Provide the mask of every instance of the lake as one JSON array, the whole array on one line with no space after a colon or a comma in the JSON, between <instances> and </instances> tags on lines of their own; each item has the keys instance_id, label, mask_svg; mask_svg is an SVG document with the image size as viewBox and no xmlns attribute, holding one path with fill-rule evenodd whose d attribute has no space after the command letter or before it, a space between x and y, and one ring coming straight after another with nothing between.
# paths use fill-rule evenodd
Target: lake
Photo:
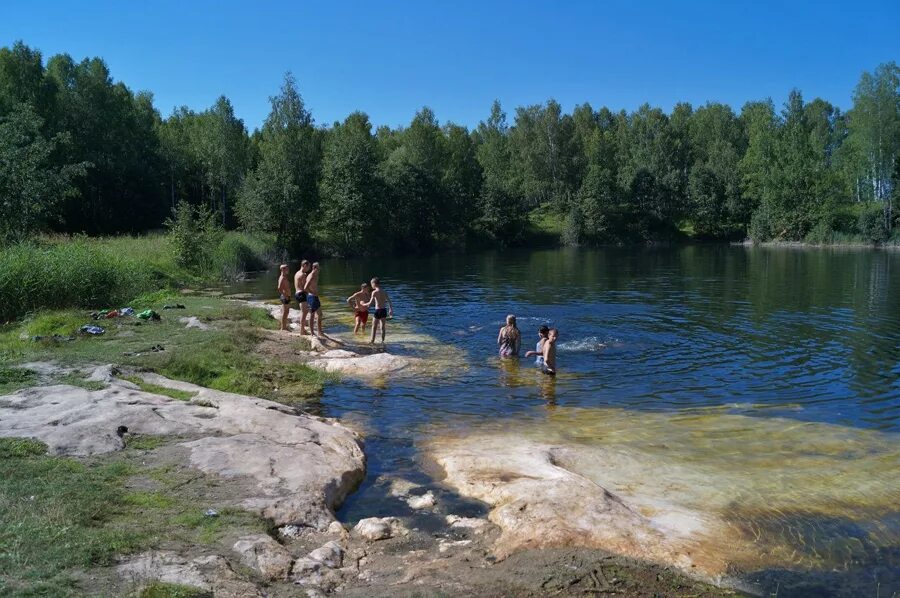
<instances>
[{"instance_id":1,"label":"lake","mask_svg":"<svg viewBox=\"0 0 900 598\"><path fill-rule=\"evenodd\" d=\"M900 465L896 458L900 444L900 253L891 251L720 246L686 246L681 248L511 251L463 255L322 261L321 283L327 329L347 330L349 310L340 304L363 281L378 275L393 299L396 317L388 323L387 351L416 354L423 346L391 346L391 326L414 328L431 350L448 355L441 376L388 380L376 386L347 382L330 386L311 411L357 423L364 429L369 465L367 481L339 513L343 519L402 514L385 498L379 475L398 475L433 486L456 512L483 514L483 506L457 497L434 482L418 448L430 436L494 427L559 441L637 447L660 464L691 462L708 477L696 476L686 503L708 501L705 485L729 497L719 505L741 527L771 535L802 554L782 567L740 572L772 591L784 580L816 570L830 571L827 587L840 594L851 584L875 580L883 597L897 590L900 562ZM560 329L557 378L539 375L531 360L499 360L496 348L496 334L508 313L516 314L525 349L533 348L541 323ZM269 274L228 288L266 298L274 298L274 279ZM650 480L608 480L597 470L598 481L653 487ZM835 493L834 486L856 484L855 495ZM759 496L779 497L768 512ZM803 513L787 520L779 515L789 507ZM742 452L766 458L740 459Z\"/></svg>"}]
</instances>

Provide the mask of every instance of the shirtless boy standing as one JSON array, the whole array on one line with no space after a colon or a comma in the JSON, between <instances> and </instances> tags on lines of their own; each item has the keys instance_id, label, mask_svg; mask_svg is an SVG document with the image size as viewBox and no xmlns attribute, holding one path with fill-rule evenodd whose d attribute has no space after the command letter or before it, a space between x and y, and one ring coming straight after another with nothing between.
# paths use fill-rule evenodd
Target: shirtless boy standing
<instances>
[{"instance_id":1,"label":"shirtless boy standing","mask_svg":"<svg viewBox=\"0 0 900 598\"><path fill-rule=\"evenodd\" d=\"M354 334L357 334L361 329L364 334L369 314L367 303L371 298L371 291L369 283L362 283L359 291L350 296L346 301L354 311L355 317L355 323Z\"/></svg>"},{"instance_id":2,"label":"shirtless boy standing","mask_svg":"<svg viewBox=\"0 0 900 598\"><path fill-rule=\"evenodd\" d=\"M558 329L552 327L547 338L543 344L543 359L544 363L542 371L547 375L556 376L556 345L558 338Z\"/></svg>"},{"instance_id":3,"label":"shirtless boy standing","mask_svg":"<svg viewBox=\"0 0 900 598\"><path fill-rule=\"evenodd\" d=\"M312 263L311 270L306 279L304 289L307 294L307 301L309 313L309 317L310 333L318 336L323 336L321 304L319 297L318 283L319 277L319 262ZM318 325L318 334L316 334L316 322Z\"/></svg>"},{"instance_id":4,"label":"shirtless boy standing","mask_svg":"<svg viewBox=\"0 0 900 598\"><path fill-rule=\"evenodd\" d=\"M281 325L280 330L283 331L289 330L288 322L291 298L290 296L289 272L287 263L280 266L280 275L278 280L277 289L282 307Z\"/></svg>"},{"instance_id":5,"label":"shirtless boy standing","mask_svg":"<svg viewBox=\"0 0 900 598\"><path fill-rule=\"evenodd\" d=\"M310 271L310 266L308 260L301 260L299 269L294 277L295 298L298 302L298 306L301 311L301 318L299 328L300 335L306 335L305 327L308 314L307 293L305 289L306 278Z\"/></svg>"},{"instance_id":6,"label":"shirtless boy standing","mask_svg":"<svg viewBox=\"0 0 900 598\"><path fill-rule=\"evenodd\" d=\"M388 315L393 316L393 312L392 303L387 293L380 287L380 280L376 277L371 279L372 295L369 301L364 303L368 308L375 303L374 320L370 344L375 342L376 333L380 325L381 331L381 342L384 343L385 337L385 326Z\"/></svg>"}]
</instances>

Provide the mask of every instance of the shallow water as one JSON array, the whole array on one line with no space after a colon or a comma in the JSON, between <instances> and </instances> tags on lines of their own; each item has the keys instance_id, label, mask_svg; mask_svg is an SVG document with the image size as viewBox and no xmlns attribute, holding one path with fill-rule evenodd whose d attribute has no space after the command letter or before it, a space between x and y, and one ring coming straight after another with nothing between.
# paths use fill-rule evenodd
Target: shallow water
<instances>
[{"instance_id":1,"label":"shallow water","mask_svg":"<svg viewBox=\"0 0 900 598\"><path fill-rule=\"evenodd\" d=\"M645 451L650 439L682 448L668 453L669 462L700 461L718 495L726 497L739 525L795 538L796 546L864 546L843 559L824 549L825 557L785 559L784 567L802 572L817 568L846 570L881 583L881 595L896 581L900 540L900 496L896 485L900 422L900 252L697 246L654 250L551 250L368 260L323 261L321 285L326 300L326 325L346 329L350 312L337 306L362 280L378 274L393 297L397 319L388 323L388 350L419 354L424 346L449 358L441 375L397 379L375 388L353 383L330 386L317 408L324 414L356 421L366 429L369 480L340 513L346 519L394 512L376 478L387 473L430 484L415 447L423 438L487 423L500 429L553 436L561 421L578 435L571 440ZM517 314L526 350L535 344L537 327L544 322L560 328L559 375L554 379L538 374L529 360L501 361L496 355L495 335L507 312ZM418 344L391 348L391 325L400 324L423 335ZM779 527L780 516L763 507L768 495L778 495L798 517ZM234 291L270 296L274 281L268 276L232 287ZM706 419L690 426L672 425L698 413L745 417L739 431L732 420ZM618 412L617 427L596 426L598 414ZM834 493L828 485L869 485L864 492ZM823 428L783 426L784 421L831 424ZM462 501L452 507L476 513L478 507ZM827 451L815 442L828 429ZM832 467L832 477L808 469ZM868 452L853 449L861 436ZM762 420L777 422L777 435ZM840 577L829 585L840 593ZM701 500L702 492L685 501ZM811 458L818 451L828 459Z\"/></svg>"}]
</instances>

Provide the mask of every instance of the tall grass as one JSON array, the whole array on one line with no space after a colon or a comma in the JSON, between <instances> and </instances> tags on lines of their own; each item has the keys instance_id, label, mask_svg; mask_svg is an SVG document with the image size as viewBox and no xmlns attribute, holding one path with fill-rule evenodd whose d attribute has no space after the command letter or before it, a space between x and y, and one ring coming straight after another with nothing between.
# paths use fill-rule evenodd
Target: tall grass
<instances>
[{"instance_id":1,"label":"tall grass","mask_svg":"<svg viewBox=\"0 0 900 598\"><path fill-rule=\"evenodd\" d=\"M217 246L209 252L212 257L204 267L196 270L189 270L177 265L169 238L161 234L107 238L66 237L46 238L37 241L0 248L0 322L12 320L40 309L86 308L92 309L121 307L137 296L150 291L204 282L234 279L245 271L264 268L273 252L270 240L230 231L223 235Z\"/></svg>"},{"instance_id":2,"label":"tall grass","mask_svg":"<svg viewBox=\"0 0 900 598\"><path fill-rule=\"evenodd\" d=\"M9 320L41 308L56 308L79 307L85 308L114 306L152 288L154 281L151 273L135 260L106 251L93 242L82 240L74 240L70 242L45 246L29 244L16 245L0 251L0 320Z\"/></svg>"}]
</instances>

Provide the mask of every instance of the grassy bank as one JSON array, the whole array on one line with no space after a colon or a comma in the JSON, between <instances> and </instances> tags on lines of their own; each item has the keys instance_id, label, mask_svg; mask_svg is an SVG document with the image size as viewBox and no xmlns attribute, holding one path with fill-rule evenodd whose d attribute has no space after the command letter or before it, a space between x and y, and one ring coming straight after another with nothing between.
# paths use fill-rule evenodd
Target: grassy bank
<instances>
[{"instance_id":1,"label":"grassy bank","mask_svg":"<svg viewBox=\"0 0 900 598\"><path fill-rule=\"evenodd\" d=\"M45 311L0 328L0 362L7 364L0 369L0 392L8 392L38 383L34 374L9 366L28 361L56 361L64 364L107 363L143 368L173 378L224 391L261 397L287 404L302 405L314 400L331 376L297 363L284 361L256 352L258 345L277 324L265 311L215 297L183 295L163 291L141 296L129 304L136 309L152 308L162 315L160 321L143 321L131 316L93 322L84 310L65 310ZM91 323L103 327L105 332L98 336L78 334L79 327ZM188 328L180 319L194 316L208 329ZM163 305L176 303L184 305L184 309L163 310Z\"/></svg>"},{"instance_id":2,"label":"grassy bank","mask_svg":"<svg viewBox=\"0 0 900 598\"><path fill-rule=\"evenodd\" d=\"M169 236L159 234L136 237L130 236L110 238L62 237L46 238L33 242L0 248L0 322L13 320L41 309L120 307L133 298L148 291L233 278L246 271L264 268L273 253L271 240L234 232L224 233L202 263L191 269L179 265L174 247Z\"/></svg>"},{"instance_id":3,"label":"grassy bank","mask_svg":"<svg viewBox=\"0 0 900 598\"><path fill-rule=\"evenodd\" d=\"M266 530L266 522L252 514L221 505L211 496L204 505L197 504L194 494L211 481L194 471L158 462L148 466L147 452L164 446L163 439L138 437L121 453L80 460L47 456L45 444L32 440L0 437L0 594L7 596L66 596L86 593L79 585L83 571L112 564L117 556L151 548L186 546L204 546L226 548L231 538L244 533L258 533ZM186 588L151 586L139 596L196 596L198 592ZM91 580L93 591L105 585L102 575ZM204 517L203 509L217 508L219 517ZM101 590L98 595L114 595Z\"/></svg>"}]
</instances>

